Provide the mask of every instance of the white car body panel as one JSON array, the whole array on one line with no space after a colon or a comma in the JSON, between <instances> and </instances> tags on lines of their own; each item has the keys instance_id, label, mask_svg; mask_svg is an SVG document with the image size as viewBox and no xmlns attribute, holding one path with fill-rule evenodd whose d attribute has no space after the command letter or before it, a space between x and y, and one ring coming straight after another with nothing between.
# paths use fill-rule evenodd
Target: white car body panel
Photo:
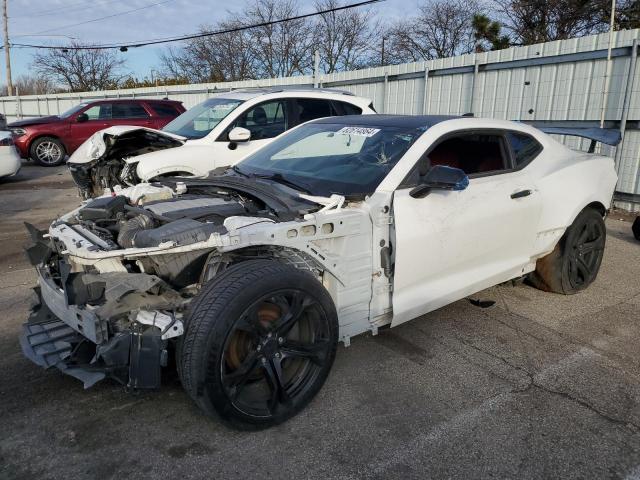
<instances>
[{"instance_id":1,"label":"white car body panel","mask_svg":"<svg viewBox=\"0 0 640 480\"><path fill-rule=\"evenodd\" d=\"M390 323L394 326L493 285L521 276L533 270L537 260L550 252L581 210L595 202L601 211L609 208L617 179L611 158L574 152L537 129L520 123L478 118L460 118L440 122L429 128L411 147L380 184L374 193L363 201L349 202L341 198L315 199L318 204L327 206L301 219L277 223L261 218L229 217L225 222L228 232L213 234L205 241L184 246L165 244L155 247L101 251L64 224L75 212L71 212L52 225L49 234L63 241L70 262L82 265L92 265L100 272L123 270L122 260L214 248L222 254L254 246L275 246L303 254L323 272L320 279L333 298L338 313L341 340L348 344L350 337L366 331L376 332L379 327ZM467 189L460 191L433 191L425 198L412 198L401 184L421 156L444 135L468 129L505 129L524 132L536 138L544 149L532 162L520 169L472 178ZM387 276L382 259L382 248L392 244L394 271ZM531 195L514 199L509 196L524 189L531 190ZM327 223L334 225L330 232L322 228ZM314 227L309 234L303 234L305 226Z\"/></svg>"},{"instance_id":2,"label":"white car body panel","mask_svg":"<svg viewBox=\"0 0 640 480\"><path fill-rule=\"evenodd\" d=\"M14 145L6 145L4 146L0 146L0 178L10 176L16 175L20 169L22 164L21 161L20 156ZM11 132L5 131L0 131L0 139L11 139L12 135Z\"/></svg>"}]
</instances>

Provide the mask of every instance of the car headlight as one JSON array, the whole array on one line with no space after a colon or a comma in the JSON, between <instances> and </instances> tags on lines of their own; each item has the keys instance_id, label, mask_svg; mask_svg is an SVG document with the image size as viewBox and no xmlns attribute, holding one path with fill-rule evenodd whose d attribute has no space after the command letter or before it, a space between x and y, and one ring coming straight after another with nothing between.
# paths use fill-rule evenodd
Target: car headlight
<instances>
[{"instance_id":1,"label":"car headlight","mask_svg":"<svg viewBox=\"0 0 640 480\"><path fill-rule=\"evenodd\" d=\"M16 127L12 128L9 128L9 129L14 136L21 136L26 134L26 130L23 128Z\"/></svg>"},{"instance_id":2,"label":"car headlight","mask_svg":"<svg viewBox=\"0 0 640 480\"><path fill-rule=\"evenodd\" d=\"M88 155L90 159L95 160L99 158L104 154L106 150L106 146L104 142L102 134L99 132L90 137L89 141L88 150Z\"/></svg>"}]
</instances>

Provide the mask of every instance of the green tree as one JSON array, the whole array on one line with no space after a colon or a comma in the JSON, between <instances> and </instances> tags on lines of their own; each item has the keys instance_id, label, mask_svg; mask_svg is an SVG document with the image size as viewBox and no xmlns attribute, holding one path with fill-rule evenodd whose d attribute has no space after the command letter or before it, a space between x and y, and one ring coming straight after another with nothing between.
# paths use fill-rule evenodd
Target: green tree
<instances>
[{"instance_id":1,"label":"green tree","mask_svg":"<svg viewBox=\"0 0 640 480\"><path fill-rule=\"evenodd\" d=\"M501 25L498 21L493 21L483 14L477 14L473 16L472 25L474 31L475 47L476 52L480 52L490 50L498 50L510 47L510 40L508 36L501 34Z\"/></svg>"}]
</instances>

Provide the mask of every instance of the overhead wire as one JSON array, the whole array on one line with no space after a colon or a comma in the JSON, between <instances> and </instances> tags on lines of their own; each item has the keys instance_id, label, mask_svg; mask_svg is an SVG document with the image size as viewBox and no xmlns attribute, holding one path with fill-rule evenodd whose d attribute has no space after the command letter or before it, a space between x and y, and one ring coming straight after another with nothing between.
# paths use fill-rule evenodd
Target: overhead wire
<instances>
[{"instance_id":1,"label":"overhead wire","mask_svg":"<svg viewBox=\"0 0 640 480\"><path fill-rule=\"evenodd\" d=\"M268 21L255 24L243 25L227 29L201 32L192 34L148 40L144 40L132 42L122 42L106 44L86 45L53 45L25 43L11 43L11 47L46 49L71 50L85 50L118 49L125 51L129 48L137 48L152 45L164 44L230 33L279 24L291 21L299 20L334 12L365 6L385 1L386 0L364 0L359 2L326 9L318 11L275 20ZM159 3L165 3L172 0L167 0Z\"/></svg>"}]
</instances>

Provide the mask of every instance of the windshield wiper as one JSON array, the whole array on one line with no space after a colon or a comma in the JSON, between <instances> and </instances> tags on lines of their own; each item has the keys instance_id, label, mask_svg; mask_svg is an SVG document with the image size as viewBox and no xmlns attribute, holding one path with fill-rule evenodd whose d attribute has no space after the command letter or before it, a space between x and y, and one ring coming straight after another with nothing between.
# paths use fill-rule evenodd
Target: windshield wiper
<instances>
[{"instance_id":1,"label":"windshield wiper","mask_svg":"<svg viewBox=\"0 0 640 480\"><path fill-rule=\"evenodd\" d=\"M305 186L295 182L293 182L284 177L279 173L270 174L266 175L262 174L253 174L252 176L263 179L272 180L278 183L280 183L290 187L296 190L301 191L308 194L312 194L309 188Z\"/></svg>"}]
</instances>

